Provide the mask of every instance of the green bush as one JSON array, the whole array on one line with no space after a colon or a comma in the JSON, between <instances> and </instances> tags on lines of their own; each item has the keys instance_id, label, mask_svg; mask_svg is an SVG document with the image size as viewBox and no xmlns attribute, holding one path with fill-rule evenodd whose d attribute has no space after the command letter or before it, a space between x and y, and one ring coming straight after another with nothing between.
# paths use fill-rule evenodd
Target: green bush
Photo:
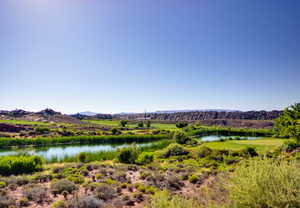
<instances>
[{"instance_id":1,"label":"green bush","mask_svg":"<svg viewBox=\"0 0 300 208\"><path fill-rule=\"evenodd\" d=\"M73 174L73 175L66 176L68 177L66 179L75 183L76 184L80 184L84 183L85 179L82 175L77 174Z\"/></svg>"},{"instance_id":2,"label":"green bush","mask_svg":"<svg viewBox=\"0 0 300 208\"><path fill-rule=\"evenodd\" d=\"M154 154L153 153L143 152L138 156L138 157L136 161L136 164L143 165L148 164L152 162L153 162L154 156Z\"/></svg>"},{"instance_id":3,"label":"green bush","mask_svg":"<svg viewBox=\"0 0 300 208\"><path fill-rule=\"evenodd\" d=\"M211 155L211 154L213 151L211 148L204 146L200 148L199 148L198 152L198 156L199 158L203 158L208 156Z\"/></svg>"},{"instance_id":4,"label":"green bush","mask_svg":"<svg viewBox=\"0 0 300 208\"><path fill-rule=\"evenodd\" d=\"M258 153L257 153L255 148L248 146L246 148L242 150L242 153L247 156L247 155L251 157L252 157L258 156Z\"/></svg>"},{"instance_id":5,"label":"green bush","mask_svg":"<svg viewBox=\"0 0 300 208\"><path fill-rule=\"evenodd\" d=\"M31 173L42 170L42 165L43 167L44 162L42 158L38 156L2 156L4 157L0 157L0 174L5 176L14 174L15 175L27 173Z\"/></svg>"},{"instance_id":6,"label":"green bush","mask_svg":"<svg viewBox=\"0 0 300 208\"><path fill-rule=\"evenodd\" d=\"M160 156L163 158L167 158L173 156L181 156L189 154L190 153L181 146L182 145L176 144L170 144L166 149L162 155Z\"/></svg>"},{"instance_id":7,"label":"green bush","mask_svg":"<svg viewBox=\"0 0 300 208\"><path fill-rule=\"evenodd\" d=\"M0 181L0 188L4 188L6 185L7 184L3 181Z\"/></svg>"},{"instance_id":8,"label":"green bush","mask_svg":"<svg viewBox=\"0 0 300 208\"><path fill-rule=\"evenodd\" d=\"M229 197L231 202L228 207L238 208L243 207L264 207L269 208L300 207L300 166L294 161L289 162L287 161L281 161L269 159L263 159L259 160L252 160L236 169L230 179L223 179L229 192Z\"/></svg>"},{"instance_id":9,"label":"green bush","mask_svg":"<svg viewBox=\"0 0 300 208\"><path fill-rule=\"evenodd\" d=\"M146 206L146 208L202 208L194 201L193 200L178 196L179 195L170 195L169 192L165 191L159 191L161 192L156 192Z\"/></svg>"},{"instance_id":10,"label":"green bush","mask_svg":"<svg viewBox=\"0 0 300 208\"><path fill-rule=\"evenodd\" d=\"M52 204L51 208L67 208L67 206L65 202L65 201L62 200L58 200L56 201Z\"/></svg>"},{"instance_id":11,"label":"green bush","mask_svg":"<svg viewBox=\"0 0 300 208\"><path fill-rule=\"evenodd\" d=\"M144 125L143 121L139 121L141 122L138 122L137 126L140 128L143 128L144 126Z\"/></svg>"},{"instance_id":12,"label":"green bush","mask_svg":"<svg viewBox=\"0 0 300 208\"><path fill-rule=\"evenodd\" d=\"M118 161L122 163L130 164L134 164L137 159L139 154L139 149L135 146L137 145L131 145L131 146L119 150L119 153L117 157Z\"/></svg>"},{"instance_id":13,"label":"green bush","mask_svg":"<svg viewBox=\"0 0 300 208\"><path fill-rule=\"evenodd\" d=\"M64 179L63 179L56 181L52 182L51 186L50 187L51 190L53 194L63 194L61 193L66 192L71 193L77 189L76 185L71 181Z\"/></svg>"},{"instance_id":14,"label":"green bush","mask_svg":"<svg viewBox=\"0 0 300 208\"><path fill-rule=\"evenodd\" d=\"M194 183L197 183L199 181L199 177L196 175L191 175L188 179L190 183L196 184Z\"/></svg>"},{"instance_id":15,"label":"green bush","mask_svg":"<svg viewBox=\"0 0 300 208\"><path fill-rule=\"evenodd\" d=\"M173 137L178 144L187 144L191 142L191 138L189 136L188 137L186 133L178 131L179 132L174 133Z\"/></svg>"},{"instance_id":16,"label":"green bush","mask_svg":"<svg viewBox=\"0 0 300 208\"><path fill-rule=\"evenodd\" d=\"M285 142L282 148L283 150L287 152L291 152L296 149L300 146L297 142L293 141L289 141Z\"/></svg>"},{"instance_id":17,"label":"green bush","mask_svg":"<svg viewBox=\"0 0 300 208\"><path fill-rule=\"evenodd\" d=\"M177 128L183 128L188 126L188 123L186 122L177 122L176 125Z\"/></svg>"},{"instance_id":18,"label":"green bush","mask_svg":"<svg viewBox=\"0 0 300 208\"><path fill-rule=\"evenodd\" d=\"M84 163L86 162L87 154L84 152L80 152L82 153L79 153L78 157L78 161Z\"/></svg>"}]
</instances>

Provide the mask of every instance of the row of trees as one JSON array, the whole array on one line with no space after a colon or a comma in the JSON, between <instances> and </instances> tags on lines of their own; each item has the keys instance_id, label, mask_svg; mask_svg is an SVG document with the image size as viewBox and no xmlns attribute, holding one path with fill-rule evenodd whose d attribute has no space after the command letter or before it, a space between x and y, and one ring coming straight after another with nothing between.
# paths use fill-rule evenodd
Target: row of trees
<instances>
[{"instance_id":1,"label":"row of trees","mask_svg":"<svg viewBox=\"0 0 300 208\"><path fill-rule=\"evenodd\" d=\"M140 121L137 123L137 127L142 128L145 126L148 128L152 127L151 126L151 121L145 121L147 122ZM121 120L119 124L121 127L127 127L125 126L129 123L128 122L127 120Z\"/></svg>"}]
</instances>

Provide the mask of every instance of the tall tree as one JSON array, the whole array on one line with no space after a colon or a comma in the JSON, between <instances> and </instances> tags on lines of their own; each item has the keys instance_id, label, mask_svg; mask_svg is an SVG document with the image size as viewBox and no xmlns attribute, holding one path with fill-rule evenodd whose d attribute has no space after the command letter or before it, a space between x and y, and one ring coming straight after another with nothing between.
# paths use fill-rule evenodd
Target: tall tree
<instances>
[{"instance_id":1,"label":"tall tree","mask_svg":"<svg viewBox=\"0 0 300 208\"><path fill-rule=\"evenodd\" d=\"M281 116L276 119L275 124L275 130L279 137L288 137L296 139L297 143L300 143L300 103L298 103L293 105L292 105L284 110Z\"/></svg>"}]
</instances>

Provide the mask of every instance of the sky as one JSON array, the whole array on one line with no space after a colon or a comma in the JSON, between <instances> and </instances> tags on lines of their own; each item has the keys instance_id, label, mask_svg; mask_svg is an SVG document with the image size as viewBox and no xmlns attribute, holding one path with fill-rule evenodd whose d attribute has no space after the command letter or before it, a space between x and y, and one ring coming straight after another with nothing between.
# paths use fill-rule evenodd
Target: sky
<instances>
[{"instance_id":1,"label":"sky","mask_svg":"<svg viewBox=\"0 0 300 208\"><path fill-rule=\"evenodd\" d=\"M0 109L12 110L17 109L36 111L46 108L50 108L66 113L74 113L88 110L101 113L136 112L161 110L198 109L270 110L283 108L300 100L300 0L228 0L224 1L216 0L49 0L0 0Z\"/></svg>"}]
</instances>

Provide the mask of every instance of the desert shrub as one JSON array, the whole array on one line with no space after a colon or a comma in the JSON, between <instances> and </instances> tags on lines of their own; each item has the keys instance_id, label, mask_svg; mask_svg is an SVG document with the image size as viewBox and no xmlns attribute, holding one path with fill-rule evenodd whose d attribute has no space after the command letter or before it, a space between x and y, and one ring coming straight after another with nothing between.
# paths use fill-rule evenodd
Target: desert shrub
<instances>
[{"instance_id":1,"label":"desert shrub","mask_svg":"<svg viewBox=\"0 0 300 208\"><path fill-rule=\"evenodd\" d=\"M6 186L6 182L2 181L0 181L0 188L4 188Z\"/></svg>"},{"instance_id":2,"label":"desert shrub","mask_svg":"<svg viewBox=\"0 0 300 208\"><path fill-rule=\"evenodd\" d=\"M198 156L199 158L203 158L209 156L213 151L211 148L204 146L200 148L199 148L198 152Z\"/></svg>"},{"instance_id":3,"label":"desert shrub","mask_svg":"<svg viewBox=\"0 0 300 208\"><path fill-rule=\"evenodd\" d=\"M56 201L52 204L51 208L67 208L67 206L65 202L65 201L62 200L58 200Z\"/></svg>"},{"instance_id":4,"label":"desert shrub","mask_svg":"<svg viewBox=\"0 0 300 208\"><path fill-rule=\"evenodd\" d=\"M188 144L191 140L191 139L186 133L178 131L179 132L174 133L173 137L178 144Z\"/></svg>"},{"instance_id":5,"label":"desert shrub","mask_svg":"<svg viewBox=\"0 0 300 208\"><path fill-rule=\"evenodd\" d=\"M136 145L132 145L126 148L120 149L117 157L118 161L123 163L130 164L134 164L137 158L138 158L139 152L138 147L137 149Z\"/></svg>"},{"instance_id":6,"label":"desert shrub","mask_svg":"<svg viewBox=\"0 0 300 208\"><path fill-rule=\"evenodd\" d=\"M105 184L101 184L98 186L97 187L95 191L95 195L100 199L105 201L113 198L116 193L116 192L112 187L111 185Z\"/></svg>"},{"instance_id":7,"label":"desert shrub","mask_svg":"<svg viewBox=\"0 0 300 208\"><path fill-rule=\"evenodd\" d=\"M23 190L23 196L30 200L34 201L38 203L42 203L44 200L48 198L48 193L47 188L46 188L41 185L33 184L28 184L30 185L26 185Z\"/></svg>"},{"instance_id":8,"label":"desert shrub","mask_svg":"<svg viewBox=\"0 0 300 208\"><path fill-rule=\"evenodd\" d=\"M69 193L71 193L77 189L76 185L71 181L64 179L60 179L62 180L55 181L52 183L50 187L53 194L61 194L65 191Z\"/></svg>"},{"instance_id":9,"label":"desert shrub","mask_svg":"<svg viewBox=\"0 0 300 208\"><path fill-rule=\"evenodd\" d=\"M150 201L146 206L146 208L200 208L200 207L197 203L197 202L190 199L185 198L177 195L170 195L168 191L159 191L161 192L156 192L153 196Z\"/></svg>"},{"instance_id":10,"label":"desert shrub","mask_svg":"<svg viewBox=\"0 0 300 208\"><path fill-rule=\"evenodd\" d=\"M290 152L296 149L300 146L299 144L296 143L298 142L292 141L287 141L287 143L286 141L282 147L283 150L287 152Z\"/></svg>"},{"instance_id":11,"label":"desert shrub","mask_svg":"<svg viewBox=\"0 0 300 208\"><path fill-rule=\"evenodd\" d=\"M26 197L22 197L19 201L19 203L21 207L25 207L29 206L30 203L28 198Z\"/></svg>"},{"instance_id":12,"label":"desert shrub","mask_svg":"<svg viewBox=\"0 0 300 208\"><path fill-rule=\"evenodd\" d=\"M137 164L143 165L148 164L152 162L153 162L154 156L154 154L153 153L143 152L138 156L138 157L136 161Z\"/></svg>"},{"instance_id":13,"label":"desert shrub","mask_svg":"<svg viewBox=\"0 0 300 208\"><path fill-rule=\"evenodd\" d=\"M66 179L75 183L76 184L80 184L84 183L85 179L82 175L76 174L72 175L71 175L66 178Z\"/></svg>"},{"instance_id":14,"label":"desert shrub","mask_svg":"<svg viewBox=\"0 0 300 208\"><path fill-rule=\"evenodd\" d=\"M229 180L223 180L226 186L229 191L229 195L231 202L227 207L263 207L270 208L293 207L300 207L300 168L294 160L290 162L281 160L281 161L269 159L261 159L259 160L252 160L238 168L235 171Z\"/></svg>"},{"instance_id":15,"label":"desert shrub","mask_svg":"<svg viewBox=\"0 0 300 208\"><path fill-rule=\"evenodd\" d=\"M9 208L14 207L16 203L15 202L16 200L8 195L4 194L0 194L0 207L3 208Z\"/></svg>"},{"instance_id":16,"label":"desert shrub","mask_svg":"<svg viewBox=\"0 0 300 208\"><path fill-rule=\"evenodd\" d=\"M174 190L172 191L180 190L183 185L184 185L183 183L178 176L174 175L168 175L166 178L166 182L165 180L166 185L169 190Z\"/></svg>"},{"instance_id":17,"label":"desert shrub","mask_svg":"<svg viewBox=\"0 0 300 208\"><path fill-rule=\"evenodd\" d=\"M160 156L163 158L167 158L171 156L180 156L187 155L189 152L182 147L181 145L177 144L170 144L166 149L162 155Z\"/></svg>"},{"instance_id":18,"label":"desert shrub","mask_svg":"<svg viewBox=\"0 0 300 208\"><path fill-rule=\"evenodd\" d=\"M196 184L194 183L197 183L199 181L199 177L196 175L191 175L188 179L190 183Z\"/></svg>"},{"instance_id":19,"label":"desert shrub","mask_svg":"<svg viewBox=\"0 0 300 208\"><path fill-rule=\"evenodd\" d=\"M176 125L177 128L183 128L188 126L188 123L186 122L177 122Z\"/></svg>"},{"instance_id":20,"label":"desert shrub","mask_svg":"<svg viewBox=\"0 0 300 208\"><path fill-rule=\"evenodd\" d=\"M258 156L258 153L257 153L255 148L248 146L246 148L242 150L242 153L245 155L252 157Z\"/></svg>"},{"instance_id":21,"label":"desert shrub","mask_svg":"<svg viewBox=\"0 0 300 208\"><path fill-rule=\"evenodd\" d=\"M14 174L14 175L26 173L31 173L36 171L40 171L44 162L42 158L38 156L3 156L5 157L0 157L0 174L5 176Z\"/></svg>"},{"instance_id":22,"label":"desert shrub","mask_svg":"<svg viewBox=\"0 0 300 208\"><path fill-rule=\"evenodd\" d=\"M103 201L96 198L92 196L84 196L82 197L76 197L70 200L67 204L67 208L100 208L105 207L105 205Z\"/></svg>"},{"instance_id":23,"label":"desert shrub","mask_svg":"<svg viewBox=\"0 0 300 208\"><path fill-rule=\"evenodd\" d=\"M83 163L87 162L86 161L87 156L85 152L80 152L82 153L79 153L78 157L78 161Z\"/></svg>"}]
</instances>

